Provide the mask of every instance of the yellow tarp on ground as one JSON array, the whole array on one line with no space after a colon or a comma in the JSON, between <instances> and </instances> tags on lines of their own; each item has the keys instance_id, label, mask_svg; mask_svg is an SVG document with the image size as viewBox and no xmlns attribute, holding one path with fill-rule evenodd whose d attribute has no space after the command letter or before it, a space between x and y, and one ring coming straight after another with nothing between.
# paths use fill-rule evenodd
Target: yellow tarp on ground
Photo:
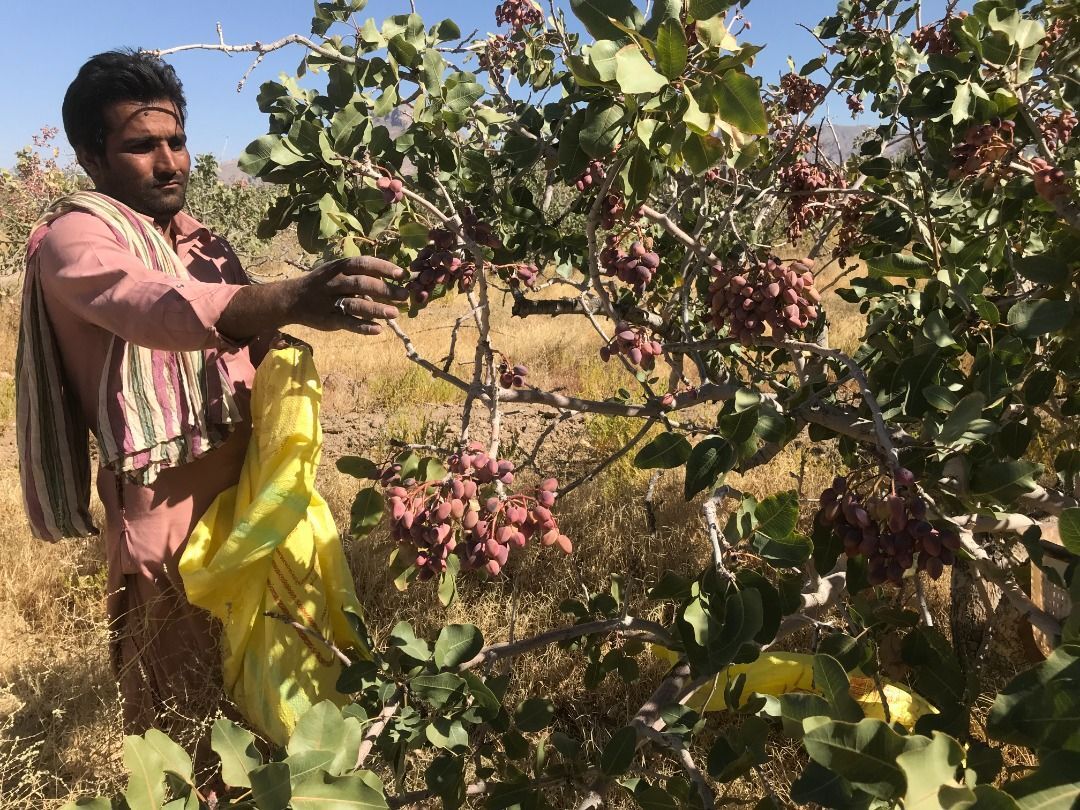
<instances>
[{"instance_id":1,"label":"yellow tarp on ground","mask_svg":"<svg viewBox=\"0 0 1080 810\"><path fill-rule=\"evenodd\" d=\"M753 693L775 696L796 692L821 693L814 683L813 655L797 653L764 653L752 663L732 665L719 672L714 682L698 689L685 704L697 711L722 711L728 709L725 691L741 674L746 677L740 696L740 703L745 704ZM938 712L925 699L903 686L884 680L880 693L873 678L852 674L850 678L850 692L867 717L885 720L882 692L888 703L890 720L911 729L921 716ZM678 654L661 646L653 645L653 654L672 663L678 660Z\"/></svg>"},{"instance_id":2,"label":"yellow tarp on ground","mask_svg":"<svg viewBox=\"0 0 1080 810\"><path fill-rule=\"evenodd\" d=\"M309 351L290 347L269 353L256 372L252 396L253 434L238 485L220 494L193 531L179 566L190 602L210 612L223 623L222 649L224 682L230 697L252 725L277 744L285 744L300 715L323 699L345 703L334 687L342 666L329 649L315 638L266 613L281 614L331 640L340 648L369 654L349 623L344 612L362 613L330 509L313 487L323 441L319 421L321 386Z\"/></svg>"}]
</instances>

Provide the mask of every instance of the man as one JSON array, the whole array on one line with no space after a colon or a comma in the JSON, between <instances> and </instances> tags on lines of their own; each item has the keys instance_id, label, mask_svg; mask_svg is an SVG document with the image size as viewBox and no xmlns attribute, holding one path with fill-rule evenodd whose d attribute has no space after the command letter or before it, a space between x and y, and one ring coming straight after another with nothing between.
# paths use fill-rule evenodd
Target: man
<instances>
[{"instance_id":1,"label":"man","mask_svg":"<svg viewBox=\"0 0 1080 810\"><path fill-rule=\"evenodd\" d=\"M120 687L127 727L138 732L170 709L189 715L213 678L219 656L207 615L187 604L176 565L193 526L219 493L237 482L250 433L249 395L255 367L277 329L290 323L373 336L381 331L377 321L394 317L405 292L385 282L406 276L400 268L375 258L341 259L296 279L251 286L230 246L182 211L191 164L184 129L187 103L172 67L138 52L107 52L85 63L65 95L62 113L67 137L96 189L55 205L29 239L17 372L18 431L23 491L35 535L48 539L96 532L89 517L87 429L96 436L99 458L97 489L104 506L112 660Z\"/></svg>"}]
</instances>

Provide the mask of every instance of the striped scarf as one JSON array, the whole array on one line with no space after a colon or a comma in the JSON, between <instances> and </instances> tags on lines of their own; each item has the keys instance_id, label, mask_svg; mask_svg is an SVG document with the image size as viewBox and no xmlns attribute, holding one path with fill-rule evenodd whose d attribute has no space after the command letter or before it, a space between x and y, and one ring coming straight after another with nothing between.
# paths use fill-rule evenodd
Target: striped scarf
<instances>
[{"instance_id":1,"label":"striped scarf","mask_svg":"<svg viewBox=\"0 0 1080 810\"><path fill-rule=\"evenodd\" d=\"M170 277L191 278L167 240L150 224L125 205L97 192L78 192L54 202L33 227L28 244L16 369L17 440L24 502L34 536L48 540L98 533L89 514L90 462L87 432L93 430L103 466L141 486L151 485L161 470L194 460L223 442L242 417L233 398L231 381L221 356L215 350L172 352L138 347L113 335L103 368L98 396L96 425L88 426L70 385L65 380L62 360L44 302L36 250L50 221L73 210L87 211L107 223L118 241L145 265Z\"/></svg>"}]
</instances>

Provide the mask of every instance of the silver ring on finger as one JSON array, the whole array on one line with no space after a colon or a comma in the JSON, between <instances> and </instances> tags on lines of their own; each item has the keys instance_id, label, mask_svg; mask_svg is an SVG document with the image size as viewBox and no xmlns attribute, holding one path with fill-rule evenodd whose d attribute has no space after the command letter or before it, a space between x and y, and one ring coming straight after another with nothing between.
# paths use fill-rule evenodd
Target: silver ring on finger
<instances>
[{"instance_id":1,"label":"silver ring on finger","mask_svg":"<svg viewBox=\"0 0 1080 810\"><path fill-rule=\"evenodd\" d=\"M340 297L334 302L334 307L340 311L343 315L347 316L350 314L346 311L345 304L349 297Z\"/></svg>"}]
</instances>

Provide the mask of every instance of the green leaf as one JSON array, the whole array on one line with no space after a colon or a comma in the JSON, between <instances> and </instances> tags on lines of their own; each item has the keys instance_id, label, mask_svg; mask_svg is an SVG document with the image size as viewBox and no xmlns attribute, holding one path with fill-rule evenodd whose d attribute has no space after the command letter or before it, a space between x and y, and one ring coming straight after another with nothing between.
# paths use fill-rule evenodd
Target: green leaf
<instances>
[{"instance_id":1,"label":"green leaf","mask_svg":"<svg viewBox=\"0 0 1080 810\"><path fill-rule=\"evenodd\" d=\"M625 726L616 732L604 748L600 758L600 769L606 776L614 776L626 773L632 763L637 750L638 735L633 726Z\"/></svg>"},{"instance_id":2,"label":"green leaf","mask_svg":"<svg viewBox=\"0 0 1080 810\"><path fill-rule=\"evenodd\" d=\"M718 633L709 635L706 645L712 666L719 668L731 663L742 651L743 647L753 641L760 631L764 621L764 613L761 591L753 588L747 588L730 595L725 602L724 622Z\"/></svg>"},{"instance_id":3,"label":"green leaf","mask_svg":"<svg viewBox=\"0 0 1080 810\"><path fill-rule=\"evenodd\" d=\"M453 40L461 39L462 35L461 29L456 22L448 18L442 20L431 29L431 33L441 42L445 42ZM354 12L358 9L353 8Z\"/></svg>"},{"instance_id":4,"label":"green leaf","mask_svg":"<svg viewBox=\"0 0 1080 810\"><path fill-rule=\"evenodd\" d=\"M422 699L430 703L437 709L442 709L453 698L459 699L464 696L466 682L460 676L447 672L443 672L438 674L414 676L409 683L409 688Z\"/></svg>"},{"instance_id":5,"label":"green leaf","mask_svg":"<svg viewBox=\"0 0 1080 810\"><path fill-rule=\"evenodd\" d=\"M338 777L324 773L316 772L294 786L292 790L291 805L292 810L387 810L388 806L380 781L373 773L367 771Z\"/></svg>"},{"instance_id":6,"label":"green leaf","mask_svg":"<svg viewBox=\"0 0 1080 810\"><path fill-rule=\"evenodd\" d=\"M804 535L794 533L784 538L773 538L758 532L752 536L752 544L755 549L766 561L775 566L782 567L796 568L800 566L811 556L813 549L810 539Z\"/></svg>"},{"instance_id":7,"label":"green leaf","mask_svg":"<svg viewBox=\"0 0 1080 810\"><path fill-rule=\"evenodd\" d=\"M779 715L784 733L792 738L801 739L803 732L803 721L810 717L829 716L830 707L823 697L816 694L799 692L778 695Z\"/></svg>"},{"instance_id":8,"label":"green leaf","mask_svg":"<svg viewBox=\"0 0 1080 810\"><path fill-rule=\"evenodd\" d=\"M937 793L937 802L934 807L946 808L946 810L1020 810L1020 805L1008 794L987 784L977 784L973 788L966 786L960 787L940 786Z\"/></svg>"},{"instance_id":9,"label":"green leaf","mask_svg":"<svg viewBox=\"0 0 1080 810\"><path fill-rule=\"evenodd\" d=\"M756 765L763 764L766 759L766 744L769 734L769 728L764 720L755 716L747 716L740 727L719 736L708 754L707 771L720 782L727 783L745 775Z\"/></svg>"},{"instance_id":10,"label":"green leaf","mask_svg":"<svg viewBox=\"0 0 1080 810\"><path fill-rule=\"evenodd\" d=\"M689 13L693 16L695 20L705 20L726 12L732 4L729 0L690 0L689 5Z\"/></svg>"},{"instance_id":11,"label":"green leaf","mask_svg":"<svg viewBox=\"0 0 1080 810\"><path fill-rule=\"evenodd\" d=\"M1032 338L1060 331L1070 324L1072 317L1072 305L1069 301L1039 299L1019 302L1008 311L1008 322L1018 334L1025 338Z\"/></svg>"},{"instance_id":12,"label":"green leaf","mask_svg":"<svg viewBox=\"0 0 1080 810\"><path fill-rule=\"evenodd\" d=\"M1024 382L1022 390L1022 396L1025 404L1029 406L1036 406L1044 403L1053 395L1057 382L1057 373L1048 369L1035 369Z\"/></svg>"},{"instance_id":13,"label":"green leaf","mask_svg":"<svg viewBox=\"0 0 1080 810\"><path fill-rule=\"evenodd\" d=\"M260 137L249 144L242 153L238 161L238 168L245 173L253 177L259 177L266 171L272 168L271 154L281 139L279 135L268 134Z\"/></svg>"},{"instance_id":14,"label":"green leaf","mask_svg":"<svg viewBox=\"0 0 1080 810\"><path fill-rule=\"evenodd\" d=\"M737 572L735 576L739 588L757 590L761 598L762 612L762 625L754 640L761 644L767 644L773 640L778 629L784 614L781 596L779 590L765 577L761 574L748 568L743 568ZM801 581L797 589L801 590Z\"/></svg>"},{"instance_id":15,"label":"green leaf","mask_svg":"<svg viewBox=\"0 0 1080 810\"><path fill-rule=\"evenodd\" d=\"M326 772L331 766L335 759L336 754L332 751L314 750L309 750L288 756L286 761L290 770L290 780L293 785L319 772Z\"/></svg>"},{"instance_id":16,"label":"green leaf","mask_svg":"<svg viewBox=\"0 0 1080 810\"><path fill-rule=\"evenodd\" d=\"M471 81L461 81L453 85L446 93L445 104L448 109L456 113L464 113L473 108L476 104L485 94L483 87L478 83Z\"/></svg>"},{"instance_id":17,"label":"green leaf","mask_svg":"<svg viewBox=\"0 0 1080 810\"><path fill-rule=\"evenodd\" d=\"M308 752L331 752L333 758L325 767L328 772L337 775L354 766L364 729L358 719L343 716L340 709L331 701L324 700L309 709L300 717L287 745L287 750L291 757Z\"/></svg>"},{"instance_id":18,"label":"green leaf","mask_svg":"<svg viewBox=\"0 0 1080 810\"><path fill-rule=\"evenodd\" d=\"M829 720L824 718L808 718L804 723L804 746L812 760L845 778L855 786L880 799L896 798L905 788L905 775L895 760L906 750L905 740L882 721L866 718L856 723Z\"/></svg>"},{"instance_id":19,"label":"green leaf","mask_svg":"<svg viewBox=\"0 0 1080 810\"><path fill-rule=\"evenodd\" d=\"M515 724L521 731L530 732L540 731L550 725L555 713L555 706L549 698L536 697L527 699L518 705L514 715Z\"/></svg>"},{"instance_id":20,"label":"green leaf","mask_svg":"<svg viewBox=\"0 0 1080 810\"><path fill-rule=\"evenodd\" d=\"M429 241L429 227L423 223L412 221L402 221L398 227L398 232L404 245L416 249L421 249L427 245Z\"/></svg>"},{"instance_id":21,"label":"green leaf","mask_svg":"<svg viewBox=\"0 0 1080 810\"><path fill-rule=\"evenodd\" d=\"M693 94L688 92L685 96L687 107L682 119L688 126L698 134L708 134L712 126L712 116L702 111L696 99Z\"/></svg>"},{"instance_id":22,"label":"green leaf","mask_svg":"<svg viewBox=\"0 0 1080 810\"><path fill-rule=\"evenodd\" d=\"M1015 798L1017 807L1021 810L1076 810L1076 798L1080 793L1080 755L1073 752L1064 752L1059 751L1042 755L1040 768L1034 773L1021 779L1007 783L1005 787L1009 794Z\"/></svg>"},{"instance_id":23,"label":"green leaf","mask_svg":"<svg viewBox=\"0 0 1080 810\"><path fill-rule=\"evenodd\" d=\"M976 494L988 496L1003 504L1010 504L1023 494L1032 491L1036 485L1035 478L1041 470L1040 466L1024 460L1011 460L976 466L971 482L971 491Z\"/></svg>"},{"instance_id":24,"label":"green leaf","mask_svg":"<svg viewBox=\"0 0 1080 810\"><path fill-rule=\"evenodd\" d=\"M735 51L738 47L737 40L730 34L725 23L725 18L722 13L707 19L697 18L695 25L695 30L699 41L703 47Z\"/></svg>"},{"instance_id":25,"label":"green leaf","mask_svg":"<svg viewBox=\"0 0 1080 810\"><path fill-rule=\"evenodd\" d=\"M1028 279L1037 283L1043 284L1062 285L1069 276L1068 259L1053 251L1038 254L1023 256L1016 259L1014 264L1018 273Z\"/></svg>"},{"instance_id":26,"label":"green leaf","mask_svg":"<svg viewBox=\"0 0 1080 810\"><path fill-rule=\"evenodd\" d=\"M440 604L444 607L449 607L456 600L457 594L457 577L460 570L460 559L455 556L451 556L446 560L447 568L439 574L438 597Z\"/></svg>"},{"instance_id":27,"label":"green leaf","mask_svg":"<svg viewBox=\"0 0 1080 810\"><path fill-rule=\"evenodd\" d=\"M272 762L257 768L250 772L252 796L259 810L288 810L292 794L291 783L291 773L289 765L285 762Z\"/></svg>"},{"instance_id":28,"label":"green leaf","mask_svg":"<svg viewBox=\"0 0 1080 810\"><path fill-rule=\"evenodd\" d=\"M991 30L1005 34L1010 44L1020 49L1026 49L1040 42L1045 36L1045 29L1039 22L1022 17L1019 12L1014 9L1000 8L992 8L987 17L987 24Z\"/></svg>"},{"instance_id":29,"label":"green leaf","mask_svg":"<svg viewBox=\"0 0 1080 810\"><path fill-rule=\"evenodd\" d=\"M730 69L717 85L716 104L718 113L723 120L747 134L766 135L768 130L764 109L760 95L760 90L757 80L747 74Z\"/></svg>"},{"instance_id":30,"label":"green leaf","mask_svg":"<svg viewBox=\"0 0 1080 810\"><path fill-rule=\"evenodd\" d=\"M423 55L421 76L424 88L430 95L437 96L441 93L442 80L448 64L436 48L426 48Z\"/></svg>"},{"instance_id":31,"label":"green leaf","mask_svg":"<svg viewBox=\"0 0 1080 810\"><path fill-rule=\"evenodd\" d=\"M164 733L157 729L148 729L143 736L146 741L158 754L162 761L162 770L166 773L176 777L182 782L194 787L193 767L191 758L183 748Z\"/></svg>"},{"instance_id":32,"label":"green leaf","mask_svg":"<svg viewBox=\"0 0 1080 810\"><path fill-rule=\"evenodd\" d=\"M461 721L448 717L437 717L425 727L425 735L430 743L437 748L457 753L463 753L468 749L469 741L469 735Z\"/></svg>"},{"instance_id":33,"label":"green leaf","mask_svg":"<svg viewBox=\"0 0 1080 810\"><path fill-rule=\"evenodd\" d=\"M1052 653L1046 661L1020 674L999 693L993 705L987 723L987 731L993 738L1034 749L1061 750L1080 752L1080 689L1076 688L1080 680L1080 645L1062 645Z\"/></svg>"},{"instance_id":34,"label":"green leaf","mask_svg":"<svg viewBox=\"0 0 1080 810\"><path fill-rule=\"evenodd\" d=\"M611 19L616 20L627 28L636 30L641 27L643 20L641 13L631 0L570 0L570 6L573 12L584 25L587 31L597 40L626 40L629 36L618 27L612 24Z\"/></svg>"},{"instance_id":35,"label":"green leaf","mask_svg":"<svg viewBox=\"0 0 1080 810\"><path fill-rule=\"evenodd\" d=\"M871 277L875 278L896 277L923 279L932 277L932 269L927 262L911 254L898 252L876 257L867 260L867 266Z\"/></svg>"},{"instance_id":36,"label":"green leaf","mask_svg":"<svg viewBox=\"0 0 1080 810\"><path fill-rule=\"evenodd\" d=\"M368 459L355 456L343 456L338 458L335 465L338 471L344 474L349 475L358 479L373 479L378 477L379 469L375 463Z\"/></svg>"},{"instance_id":37,"label":"green leaf","mask_svg":"<svg viewBox=\"0 0 1080 810\"><path fill-rule=\"evenodd\" d=\"M902 645L903 661L913 669L915 689L947 715L960 710L964 705L964 696L966 689L966 680L951 643L935 628L915 627L904 639Z\"/></svg>"},{"instance_id":38,"label":"green leaf","mask_svg":"<svg viewBox=\"0 0 1080 810\"><path fill-rule=\"evenodd\" d=\"M718 436L711 436L701 441L693 448L687 461L684 488L684 498L689 501L698 493L714 485L719 476L731 470L736 462L735 452L727 440Z\"/></svg>"},{"instance_id":39,"label":"green leaf","mask_svg":"<svg viewBox=\"0 0 1080 810\"><path fill-rule=\"evenodd\" d=\"M682 805L668 792L637 777L617 780L620 785L628 791L637 806L645 810L678 810Z\"/></svg>"},{"instance_id":40,"label":"green leaf","mask_svg":"<svg viewBox=\"0 0 1080 810\"><path fill-rule=\"evenodd\" d=\"M374 486L360 490L353 502L351 512L350 534L355 537L362 537L367 535L382 519L384 512L384 502L382 496Z\"/></svg>"},{"instance_id":41,"label":"green leaf","mask_svg":"<svg viewBox=\"0 0 1080 810\"><path fill-rule=\"evenodd\" d=\"M905 751L897 757L897 763L906 775L906 792L904 798L904 810L937 810L942 806L939 800L939 792L942 787L959 787L956 776L965 754L963 747L950 736L935 730L929 745Z\"/></svg>"},{"instance_id":42,"label":"green leaf","mask_svg":"<svg viewBox=\"0 0 1080 810\"><path fill-rule=\"evenodd\" d=\"M936 440L940 445L949 446L958 443L969 444L983 439L996 429L994 424L981 418L986 402L986 397L980 392L973 392L960 400L951 411L942 426Z\"/></svg>"},{"instance_id":43,"label":"green leaf","mask_svg":"<svg viewBox=\"0 0 1080 810\"><path fill-rule=\"evenodd\" d=\"M417 637L411 624L405 620L397 624L391 632L390 641L390 646L398 649L400 653L420 663L428 661L431 657L431 650L428 642Z\"/></svg>"},{"instance_id":44,"label":"green leaf","mask_svg":"<svg viewBox=\"0 0 1080 810\"><path fill-rule=\"evenodd\" d=\"M683 0L657 0L652 5L652 12L648 20L642 28L641 33L646 39L656 40L662 23L669 20L679 21L683 10Z\"/></svg>"},{"instance_id":45,"label":"green leaf","mask_svg":"<svg viewBox=\"0 0 1080 810\"><path fill-rule=\"evenodd\" d=\"M892 170L892 163L887 157L879 156L865 161L859 165L859 169L860 173L872 178L880 179L884 179L888 177Z\"/></svg>"},{"instance_id":46,"label":"green leaf","mask_svg":"<svg viewBox=\"0 0 1080 810\"><path fill-rule=\"evenodd\" d=\"M677 17L665 19L660 25L656 37L656 57L657 67L668 79L673 80L680 76L687 63L688 51L684 28Z\"/></svg>"},{"instance_id":47,"label":"green leaf","mask_svg":"<svg viewBox=\"0 0 1080 810\"><path fill-rule=\"evenodd\" d=\"M1072 507L1064 510L1059 517L1059 532L1063 545L1073 554L1080 555L1080 508Z\"/></svg>"},{"instance_id":48,"label":"green leaf","mask_svg":"<svg viewBox=\"0 0 1080 810\"><path fill-rule=\"evenodd\" d=\"M465 795L465 785L463 775L463 763L460 758L442 754L432 761L425 771L424 775L427 788L434 794L442 799L444 808L458 808L464 803Z\"/></svg>"},{"instance_id":49,"label":"green leaf","mask_svg":"<svg viewBox=\"0 0 1080 810\"><path fill-rule=\"evenodd\" d=\"M834 719L850 722L857 722L863 718L863 711L850 693L850 683L843 666L832 656L824 654L816 654L813 659L814 685L830 705Z\"/></svg>"},{"instance_id":50,"label":"green leaf","mask_svg":"<svg viewBox=\"0 0 1080 810\"><path fill-rule=\"evenodd\" d=\"M688 440L682 435L669 432L665 432L657 436L638 452L634 459L634 466L640 469L672 469L682 465L688 460L692 451Z\"/></svg>"},{"instance_id":51,"label":"green leaf","mask_svg":"<svg viewBox=\"0 0 1080 810\"><path fill-rule=\"evenodd\" d=\"M799 508L797 491L789 490L771 496L763 500L758 504L755 514L757 522L756 530L772 538L781 539L788 537L793 533L797 525Z\"/></svg>"},{"instance_id":52,"label":"green leaf","mask_svg":"<svg viewBox=\"0 0 1080 810\"><path fill-rule=\"evenodd\" d=\"M738 411L720 416L718 425L720 433L732 443L737 446L747 441L755 432L760 415L760 408L755 407L747 410Z\"/></svg>"},{"instance_id":53,"label":"green leaf","mask_svg":"<svg viewBox=\"0 0 1080 810\"><path fill-rule=\"evenodd\" d=\"M591 157L602 158L611 154L622 141L625 110L617 104L594 104L588 107L583 125L578 137L582 150Z\"/></svg>"},{"instance_id":54,"label":"green leaf","mask_svg":"<svg viewBox=\"0 0 1080 810\"><path fill-rule=\"evenodd\" d=\"M436 666L442 669L452 669L476 656L483 647L484 641L481 631L475 626L471 624L451 624L443 627L437 638L434 649L434 659Z\"/></svg>"},{"instance_id":55,"label":"green leaf","mask_svg":"<svg viewBox=\"0 0 1080 810\"><path fill-rule=\"evenodd\" d=\"M940 310L934 310L925 317L922 327L922 334L936 345L942 348L956 344L956 340L953 336L950 323L944 313Z\"/></svg>"},{"instance_id":56,"label":"green leaf","mask_svg":"<svg viewBox=\"0 0 1080 810\"><path fill-rule=\"evenodd\" d=\"M657 92L668 84L668 80L661 74L657 72L647 60L639 47L635 44L630 44L621 48L616 55L616 81L623 92L629 94L649 94Z\"/></svg>"},{"instance_id":57,"label":"green leaf","mask_svg":"<svg viewBox=\"0 0 1080 810\"><path fill-rule=\"evenodd\" d=\"M687 164L695 175L699 175L717 163L723 156L723 142L717 138L710 135L704 135L696 133L690 133L683 144L683 156Z\"/></svg>"},{"instance_id":58,"label":"green leaf","mask_svg":"<svg viewBox=\"0 0 1080 810\"><path fill-rule=\"evenodd\" d=\"M466 671L460 674L468 685L470 694L474 705L482 719L490 721L497 717L502 709L502 705L500 699L485 682L475 672Z\"/></svg>"},{"instance_id":59,"label":"green leaf","mask_svg":"<svg viewBox=\"0 0 1080 810\"><path fill-rule=\"evenodd\" d=\"M528 782L520 783L493 783L484 803L484 810L546 810L541 792L534 786Z\"/></svg>"},{"instance_id":60,"label":"green leaf","mask_svg":"<svg viewBox=\"0 0 1080 810\"><path fill-rule=\"evenodd\" d=\"M971 82L963 82L957 85L954 99L951 107L952 123L958 125L969 117L973 99Z\"/></svg>"},{"instance_id":61,"label":"green leaf","mask_svg":"<svg viewBox=\"0 0 1080 810\"><path fill-rule=\"evenodd\" d=\"M568 183L573 183L588 165L589 157L579 145L579 134L585 118L585 110L579 110L569 117L563 125L562 135L559 140L558 155L561 178Z\"/></svg>"},{"instance_id":62,"label":"green leaf","mask_svg":"<svg viewBox=\"0 0 1080 810\"><path fill-rule=\"evenodd\" d=\"M164 806L165 794L163 759L156 749L142 737L130 735L125 737L123 747L123 762L129 774L128 787L124 795L130 810L157 810Z\"/></svg>"},{"instance_id":63,"label":"green leaf","mask_svg":"<svg viewBox=\"0 0 1080 810\"><path fill-rule=\"evenodd\" d=\"M617 69L616 56L623 44L610 40L598 40L589 47L588 52L589 63L595 71L598 79L602 82L614 82Z\"/></svg>"},{"instance_id":64,"label":"green leaf","mask_svg":"<svg viewBox=\"0 0 1080 810\"><path fill-rule=\"evenodd\" d=\"M869 804L867 795L855 791L850 783L844 778L811 760L802 774L791 786L791 798L799 806L818 805L829 808L864 808Z\"/></svg>"}]
</instances>

